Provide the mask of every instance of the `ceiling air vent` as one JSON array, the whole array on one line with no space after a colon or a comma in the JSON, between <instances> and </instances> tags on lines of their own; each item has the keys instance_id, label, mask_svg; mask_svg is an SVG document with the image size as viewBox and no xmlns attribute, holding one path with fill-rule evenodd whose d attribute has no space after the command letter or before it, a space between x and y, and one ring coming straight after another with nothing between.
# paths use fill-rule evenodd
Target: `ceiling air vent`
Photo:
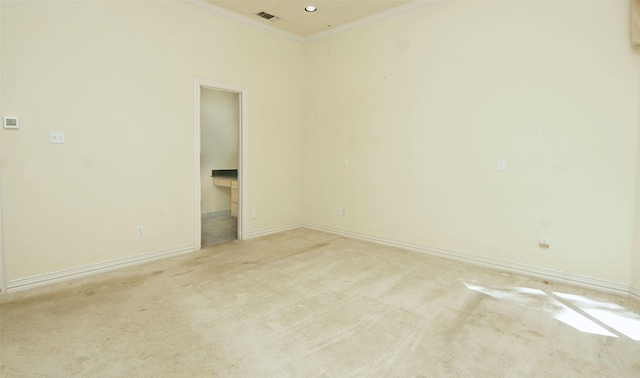
<instances>
[{"instance_id":1,"label":"ceiling air vent","mask_svg":"<svg viewBox=\"0 0 640 378\"><path fill-rule=\"evenodd\" d=\"M279 18L271 14L262 11L259 12L255 14L260 17L273 22L273 21L277 21Z\"/></svg>"}]
</instances>

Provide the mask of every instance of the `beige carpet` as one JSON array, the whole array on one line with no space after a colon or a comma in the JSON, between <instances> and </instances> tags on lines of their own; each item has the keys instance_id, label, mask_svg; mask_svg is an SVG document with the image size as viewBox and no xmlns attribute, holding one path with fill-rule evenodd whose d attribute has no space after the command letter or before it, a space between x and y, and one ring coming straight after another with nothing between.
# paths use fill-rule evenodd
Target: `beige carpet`
<instances>
[{"instance_id":1,"label":"beige carpet","mask_svg":"<svg viewBox=\"0 0 640 378\"><path fill-rule=\"evenodd\" d=\"M196 253L88 278L3 296L0 311L0 355L2 377L442 377L640 377L640 328L639 303L607 294L495 271L310 230L301 229L248 241L223 244Z\"/></svg>"}]
</instances>

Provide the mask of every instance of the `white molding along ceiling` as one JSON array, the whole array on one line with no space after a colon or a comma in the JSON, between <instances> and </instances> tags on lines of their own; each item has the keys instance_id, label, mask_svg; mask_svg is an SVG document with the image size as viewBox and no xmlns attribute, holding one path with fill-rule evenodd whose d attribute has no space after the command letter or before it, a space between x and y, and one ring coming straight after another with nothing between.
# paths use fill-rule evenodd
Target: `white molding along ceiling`
<instances>
[{"instance_id":1,"label":"white molding along ceiling","mask_svg":"<svg viewBox=\"0 0 640 378\"><path fill-rule=\"evenodd\" d=\"M286 0L279 1L241 0L189 0L195 4L221 14L268 29L301 41L312 39L333 30L339 30L370 22L432 2L421 0ZM313 6L316 10L312 12L304 10L308 6Z\"/></svg>"}]
</instances>

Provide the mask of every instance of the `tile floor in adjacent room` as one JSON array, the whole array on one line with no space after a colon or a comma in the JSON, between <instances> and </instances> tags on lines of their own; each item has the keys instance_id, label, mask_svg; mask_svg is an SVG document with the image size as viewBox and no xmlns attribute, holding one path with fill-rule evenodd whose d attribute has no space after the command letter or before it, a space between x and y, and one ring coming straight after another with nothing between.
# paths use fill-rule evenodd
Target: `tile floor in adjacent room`
<instances>
[{"instance_id":1,"label":"tile floor in adjacent room","mask_svg":"<svg viewBox=\"0 0 640 378\"><path fill-rule=\"evenodd\" d=\"M220 244L195 253L0 297L0 364L2 377L474 377L640 377L640 304L632 299L499 271L307 229L299 229L255 239Z\"/></svg>"},{"instance_id":2,"label":"tile floor in adjacent room","mask_svg":"<svg viewBox=\"0 0 640 378\"><path fill-rule=\"evenodd\" d=\"M235 240L237 239L237 217L225 216L217 216L211 217L202 218L201 223L201 244L203 248Z\"/></svg>"}]
</instances>

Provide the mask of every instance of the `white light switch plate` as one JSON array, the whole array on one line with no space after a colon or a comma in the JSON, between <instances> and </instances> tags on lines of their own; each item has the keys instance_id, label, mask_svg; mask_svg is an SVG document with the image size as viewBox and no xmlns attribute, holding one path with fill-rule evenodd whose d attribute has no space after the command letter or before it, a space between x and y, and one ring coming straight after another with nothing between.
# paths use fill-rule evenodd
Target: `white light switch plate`
<instances>
[{"instance_id":1,"label":"white light switch plate","mask_svg":"<svg viewBox=\"0 0 640 378\"><path fill-rule=\"evenodd\" d=\"M53 144L64 144L65 142L65 136L64 131L50 131L50 143Z\"/></svg>"}]
</instances>

